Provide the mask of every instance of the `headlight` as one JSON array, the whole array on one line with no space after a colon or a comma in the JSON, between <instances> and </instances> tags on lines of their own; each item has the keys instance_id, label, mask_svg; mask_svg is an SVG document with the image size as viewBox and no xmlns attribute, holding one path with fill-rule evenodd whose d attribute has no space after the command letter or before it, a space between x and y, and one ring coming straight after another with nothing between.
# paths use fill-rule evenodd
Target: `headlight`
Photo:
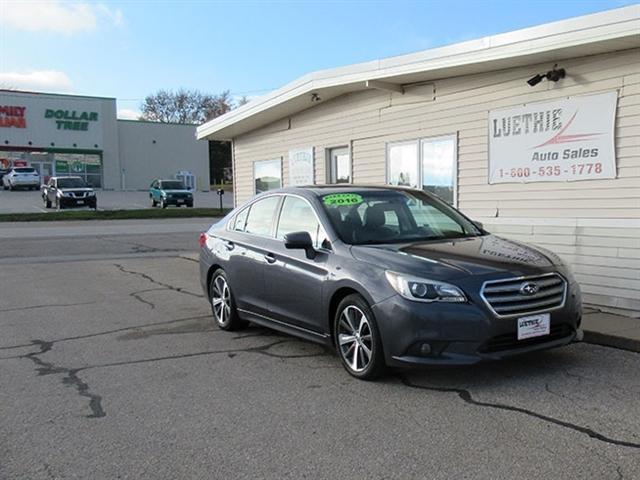
<instances>
[{"instance_id":1,"label":"headlight","mask_svg":"<svg viewBox=\"0 0 640 480\"><path fill-rule=\"evenodd\" d=\"M88 194L86 195L91 196L95 196L95 192L91 191L86 193Z\"/></svg>"},{"instance_id":2,"label":"headlight","mask_svg":"<svg viewBox=\"0 0 640 480\"><path fill-rule=\"evenodd\" d=\"M424 302L466 302L466 298L463 292L456 286L442 282L409 276L386 270L385 275L391 286L402 296L410 300Z\"/></svg>"}]
</instances>

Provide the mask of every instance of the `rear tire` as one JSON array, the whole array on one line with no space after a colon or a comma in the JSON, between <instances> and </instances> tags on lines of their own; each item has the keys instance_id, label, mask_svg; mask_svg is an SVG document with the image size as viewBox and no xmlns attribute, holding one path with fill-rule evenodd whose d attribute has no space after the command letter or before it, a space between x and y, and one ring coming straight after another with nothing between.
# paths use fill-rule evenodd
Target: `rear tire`
<instances>
[{"instance_id":1,"label":"rear tire","mask_svg":"<svg viewBox=\"0 0 640 480\"><path fill-rule=\"evenodd\" d=\"M212 276L211 282L209 288L209 298L215 322L220 329L228 331L234 331L246 327L248 323L240 318L238 314L234 298L229 285L226 273L221 269L217 269Z\"/></svg>"},{"instance_id":2,"label":"rear tire","mask_svg":"<svg viewBox=\"0 0 640 480\"><path fill-rule=\"evenodd\" d=\"M350 375L362 380L372 380L380 377L386 372L386 368L382 343L374 315L365 299L356 293L344 298L338 306L334 320L334 341L338 354L344 367Z\"/></svg>"}]
</instances>

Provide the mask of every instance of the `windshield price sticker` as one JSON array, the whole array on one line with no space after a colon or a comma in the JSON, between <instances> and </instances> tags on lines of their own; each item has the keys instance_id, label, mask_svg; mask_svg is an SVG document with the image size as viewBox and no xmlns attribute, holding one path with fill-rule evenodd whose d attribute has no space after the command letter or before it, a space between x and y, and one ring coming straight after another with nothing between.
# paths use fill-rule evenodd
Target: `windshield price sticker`
<instances>
[{"instance_id":1,"label":"windshield price sticker","mask_svg":"<svg viewBox=\"0 0 640 480\"><path fill-rule=\"evenodd\" d=\"M331 194L323 197L323 204L330 206L353 205L359 204L363 202L361 195L353 193L340 193L336 194Z\"/></svg>"}]
</instances>

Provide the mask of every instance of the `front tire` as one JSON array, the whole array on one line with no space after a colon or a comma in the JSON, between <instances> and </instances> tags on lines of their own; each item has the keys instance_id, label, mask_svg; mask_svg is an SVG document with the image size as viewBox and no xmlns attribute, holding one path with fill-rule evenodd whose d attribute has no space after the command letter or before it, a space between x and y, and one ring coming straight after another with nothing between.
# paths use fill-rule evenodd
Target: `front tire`
<instances>
[{"instance_id":1,"label":"front tire","mask_svg":"<svg viewBox=\"0 0 640 480\"><path fill-rule=\"evenodd\" d=\"M209 289L209 298L215 322L220 329L228 331L232 331L240 329L246 326L248 322L241 319L238 314L234 298L228 283L228 279L226 273L220 268L213 273Z\"/></svg>"},{"instance_id":2,"label":"front tire","mask_svg":"<svg viewBox=\"0 0 640 480\"><path fill-rule=\"evenodd\" d=\"M378 378L384 374L386 369L382 344L375 318L368 304L363 297L357 294L353 294L344 298L338 306L334 321L334 340L338 354L344 367L350 375L363 380L372 380Z\"/></svg>"},{"instance_id":3,"label":"front tire","mask_svg":"<svg viewBox=\"0 0 640 480\"><path fill-rule=\"evenodd\" d=\"M162 199L160 205L162 209L166 209L168 205L167 204L166 200Z\"/></svg>"},{"instance_id":4,"label":"front tire","mask_svg":"<svg viewBox=\"0 0 640 480\"><path fill-rule=\"evenodd\" d=\"M157 206L157 202L152 196L151 199L151 205L152 207L156 207Z\"/></svg>"},{"instance_id":5,"label":"front tire","mask_svg":"<svg viewBox=\"0 0 640 480\"><path fill-rule=\"evenodd\" d=\"M51 208L51 202L47 195L43 197L45 208Z\"/></svg>"}]
</instances>

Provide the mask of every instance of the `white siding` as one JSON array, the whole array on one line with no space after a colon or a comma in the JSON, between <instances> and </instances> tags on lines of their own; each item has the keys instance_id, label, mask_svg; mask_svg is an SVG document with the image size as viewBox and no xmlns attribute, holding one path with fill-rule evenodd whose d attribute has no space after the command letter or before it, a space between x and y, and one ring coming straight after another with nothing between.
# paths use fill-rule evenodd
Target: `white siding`
<instances>
[{"instance_id":1,"label":"white siding","mask_svg":"<svg viewBox=\"0 0 640 480\"><path fill-rule=\"evenodd\" d=\"M327 148L345 145L351 146L354 178L355 183L382 184L385 180L385 142L457 133L458 137L458 205L466 214L483 222L498 233L543 245L563 255L574 267L588 302L598 306L640 314L640 239L640 49L619 52L562 61L561 66L567 70L567 78L557 83L545 82L531 89L524 81L534 73L548 69L546 64L434 81L426 85L410 88L406 95L376 91L364 91L339 97L263 128L234 139L236 200L241 203L253 194L252 161L282 156L284 185L288 180L287 151L292 148L314 146L316 183L325 183L325 152ZM606 180L489 185L487 181L488 127L488 110L576 95L589 94L606 91L618 91L618 104L615 134L618 178Z\"/></svg>"}]
</instances>

